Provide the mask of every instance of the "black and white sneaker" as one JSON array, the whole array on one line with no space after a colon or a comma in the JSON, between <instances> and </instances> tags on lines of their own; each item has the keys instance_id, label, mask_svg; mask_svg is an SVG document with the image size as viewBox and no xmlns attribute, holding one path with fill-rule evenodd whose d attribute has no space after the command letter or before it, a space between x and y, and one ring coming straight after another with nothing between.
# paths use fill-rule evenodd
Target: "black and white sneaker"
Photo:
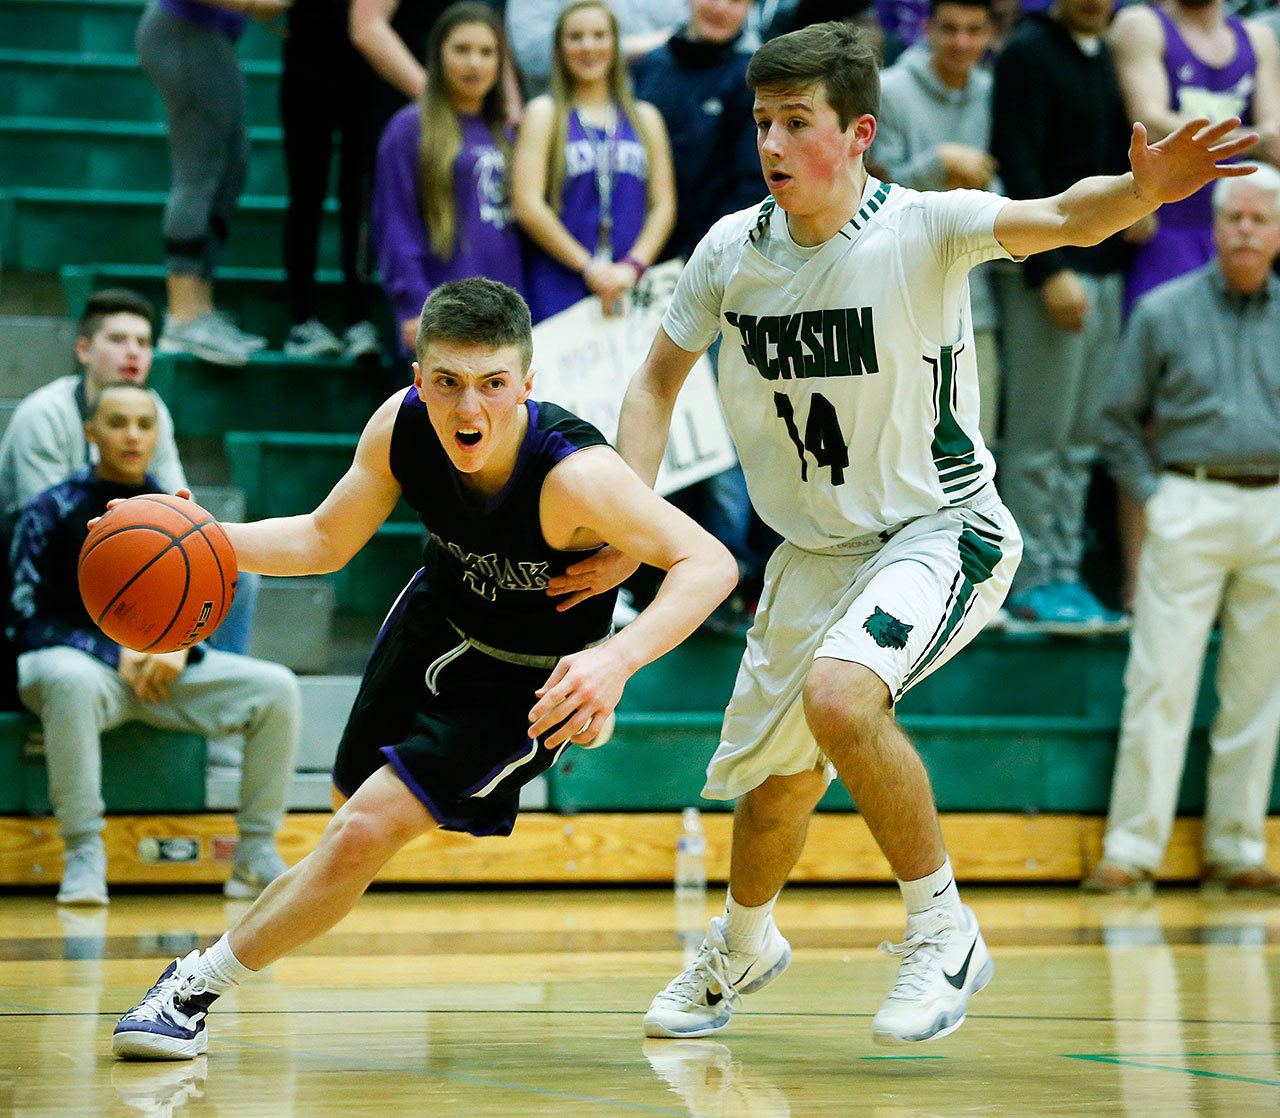
<instances>
[{"instance_id":1,"label":"black and white sneaker","mask_svg":"<svg viewBox=\"0 0 1280 1118\"><path fill-rule=\"evenodd\" d=\"M938 908L908 917L906 938L902 944L881 943L881 952L902 958L898 978L872 1022L873 1041L883 1045L902 1045L944 1037L959 1028L964 1022L970 998L988 984L995 968L973 912L964 905L962 922L951 909Z\"/></svg>"},{"instance_id":2,"label":"black and white sneaker","mask_svg":"<svg viewBox=\"0 0 1280 1118\"><path fill-rule=\"evenodd\" d=\"M729 952L724 937L724 917L716 917L711 920L707 934L693 961L654 998L643 1022L645 1036L657 1038L687 1038L711 1035L726 1028L740 995L754 993L778 977L791 962L791 948L770 917L764 943L759 954Z\"/></svg>"},{"instance_id":3,"label":"black and white sneaker","mask_svg":"<svg viewBox=\"0 0 1280 1118\"><path fill-rule=\"evenodd\" d=\"M206 1020L208 1008L219 995L208 991L206 980L195 973L195 964L200 951L193 951L184 958L170 964L139 1004L124 1015L117 1024L113 1033L112 1050L115 1057L129 1059L162 1060L191 1059L206 1052L208 1047Z\"/></svg>"}]
</instances>

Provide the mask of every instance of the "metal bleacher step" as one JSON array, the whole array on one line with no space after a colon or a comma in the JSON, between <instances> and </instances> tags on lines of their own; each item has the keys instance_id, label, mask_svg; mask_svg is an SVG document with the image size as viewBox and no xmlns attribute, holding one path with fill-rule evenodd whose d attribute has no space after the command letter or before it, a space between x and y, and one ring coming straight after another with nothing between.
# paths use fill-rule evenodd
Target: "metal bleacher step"
<instances>
[{"instance_id":1,"label":"metal bleacher step","mask_svg":"<svg viewBox=\"0 0 1280 1118\"><path fill-rule=\"evenodd\" d=\"M5 228L0 231L0 244L8 267L47 272L71 264L89 264L105 259L124 264L159 264L163 258L161 227L167 191L16 188L7 191ZM275 268L281 263L282 223L288 199L272 195L245 195L240 198L225 251L226 265ZM326 199L319 241L319 255L322 265L330 266L338 260L336 199Z\"/></svg>"},{"instance_id":2,"label":"metal bleacher step","mask_svg":"<svg viewBox=\"0 0 1280 1118\"><path fill-rule=\"evenodd\" d=\"M163 99L139 66L133 52L120 52L31 49L16 49L0 38L0 116L59 118L89 117L93 119L164 122ZM278 90L281 67L276 60L250 60L241 63L247 86L247 123L250 127L279 125Z\"/></svg>"},{"instance_id":3,"label":"metal bleacher step","mask_svg":"<svg viewBox=\"0 0 1280 1118\"><path fill-rule=\"evenodd\" d=\"M0 43L12 49L49 50L77 53L132 53L137 25L146 0L0 0ZM281 51L283 23L263 25L251 20L237 46L238 55L245 60L278 60Z\"/></svg>"},{"instance_id":4,"label":"metal bleacher step","mask_svg":"<svg viewBox=\"0 0 1280 1118\"><path fill-rule=\"evenodd\" d=\"M169 189L171 174L166 125L157 121L124 121L28 116L0 116L0 189L30 188L163 191ZM251 150L246 193L253 195L282 195L287 193L281 128L272 126L249 128Z\"/></svg>"}]
</instances>

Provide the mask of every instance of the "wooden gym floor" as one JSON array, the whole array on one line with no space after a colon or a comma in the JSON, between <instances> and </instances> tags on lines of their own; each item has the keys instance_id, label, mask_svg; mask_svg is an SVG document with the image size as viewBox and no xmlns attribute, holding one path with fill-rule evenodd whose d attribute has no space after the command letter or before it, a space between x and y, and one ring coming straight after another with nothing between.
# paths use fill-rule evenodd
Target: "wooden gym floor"
<instances>
[{"instance_id":1,"label":"wooden gym floor","mask_svg":"<svg viewBox=\"0 0 1280 1118\"><path fill-rule=\"evenodd\" d=\"M0 897L0 1115L328 1116L332 1115L523 1116L693 1115L697 1118L1009 1115L1239 1116L1280 1114L1280 902L1208 895L1172 886L1147 899L1087 898L1071 888L969 888L964 893L980 917L998 966L993 984L975 1000L967 1025L949 1039L909 1049L876 1048L868 1024L895 971L874 947L903 931L896 892L883 888L792 888L780 903L780 923L797 951L789 974L750 1000L719 1040L644 1041L639 1020L651 996L682 964L670 891L375 892L336 930L226 998L214 1009L209 1057L177 1064L120 1064L108 1055L110 1028L172 957L211 942L241 907L209 893L167 896L116 894L109 911L59 911L49 896Z\"/></svg>"}]
</instances>

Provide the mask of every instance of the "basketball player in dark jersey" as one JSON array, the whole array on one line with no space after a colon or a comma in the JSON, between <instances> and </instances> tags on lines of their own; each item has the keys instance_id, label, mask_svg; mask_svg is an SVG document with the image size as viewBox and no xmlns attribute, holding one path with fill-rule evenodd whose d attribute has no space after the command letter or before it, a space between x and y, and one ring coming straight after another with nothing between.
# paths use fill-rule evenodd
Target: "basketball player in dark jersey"
<instances>
[{"instance_id":1,"label":"basketball player in dark jersey","mask_svg":"<svg viewBox=\"0 0 1280 1118\"><path fill-rule=\"evenodd\" d=\"M548 768L568 745L596 743L633 672L677 645L701 623L737 582L736 563L719 543L643 484L590 425L556 405L531 400L531 328L528 308L516 291L488 279L466 279L443 285L426 301L419 329L414 387L384 402L362 433L351 467L314 513L226 527L243 569L275 575L312 574L339 569L368 541L402 495L430 532L423 567L400 594L378 637L338 753L333 776L343 803L312 853L276 880L217 944L171 964L137 1007L121 1018L112 1040L115 1055L146 1059L186 1059L207 1051L206 1011L218 995L340 921L386 861L410 839L436 827L482 835L510 833L522 785ZM611 595L576 604L549 595L547 582L605 543L667 572L654 602L624 630L610 636Z\"/></svg>"}]
</instances>

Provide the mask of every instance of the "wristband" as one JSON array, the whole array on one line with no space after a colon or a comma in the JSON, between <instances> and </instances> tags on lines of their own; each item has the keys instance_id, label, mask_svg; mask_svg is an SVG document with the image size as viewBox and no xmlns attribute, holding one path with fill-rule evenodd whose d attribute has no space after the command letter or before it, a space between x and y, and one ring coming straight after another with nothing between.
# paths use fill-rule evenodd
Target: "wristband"
<instances>
[{"instance_id":1,"label":"wristband","mask_svg":"<svg viewBox=\"0 0 1280 1118\"><path fill-rule=\"evenodd\" d=\"M647 266L628 254L620 262L630 267L635 271L637 280L641 278L647 270Z\"/></svg>"}]
</instances>

